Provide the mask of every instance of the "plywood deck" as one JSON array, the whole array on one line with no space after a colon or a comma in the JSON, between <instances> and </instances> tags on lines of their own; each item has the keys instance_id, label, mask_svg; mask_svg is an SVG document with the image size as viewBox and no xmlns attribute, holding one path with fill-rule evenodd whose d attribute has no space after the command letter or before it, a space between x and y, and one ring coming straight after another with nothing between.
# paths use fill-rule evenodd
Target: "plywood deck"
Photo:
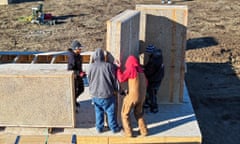
<instances>
[{"instance_id":1,"label":"plywood deck","mask_svg":"<svg viewBox=\"0 0 240 144\"><path fill-rule=\"evenodd\" d=\"M201 143L201 134L189 97L186 86L184 88L184 99L182 104L159 104L159 112L155 114L149 113L147 110L145 113L145 117L146 121L149 131L149 135L146 137L138 137L138 129L136 125L136 122L132 116L132 120L134 129L134 133L136 137L132 138L128 138L124 136L122 132L114 134L110 131L106 131L102 134L98 134L95 130L95 119L94 108L91 103L91 99L89 95L88 87L86 87L84 94L79 98L81 106L80 112L76 114L76 128L55 128L51 134L48 133L47 128L14 127L8 127L0 128L0 143L14 143L18 135L18 139L19 144L38 143L45 143L46 141L49 143L71 143L72 139L72 135L76 134L77 140L76 138L77 143L100 144L121 143L189 143ZM51 64L49 65L45 65L46 68L48 66L52 68L56 67L61 69L67 65L57 64ZM1 111L5 111L2 108Z\"/></svg>"}]
</instances>

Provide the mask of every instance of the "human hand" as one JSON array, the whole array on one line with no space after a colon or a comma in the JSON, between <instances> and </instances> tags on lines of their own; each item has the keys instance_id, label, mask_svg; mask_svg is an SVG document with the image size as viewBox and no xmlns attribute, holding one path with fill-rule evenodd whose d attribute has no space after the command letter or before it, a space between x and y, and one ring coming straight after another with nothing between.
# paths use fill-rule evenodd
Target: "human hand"
<instances>
[{"instance_id":1,"label":"human hand","mask_svg":"<svg viewBox=\"0 0 240 144\"><path fill-rule=\"evenodd\" d=\"M86 75L86 73L84 72L80 72L79 76L80 74L80 77L85 77Z\"/></svg>"},{"instance_id":2,"label":"human hand","mask_svg":"<svg viewBox=\"0 0 240 144\"><path fill-rule=\"evenodd\" d=\"M120 61L116 59L115 58L114 63L117 67L120 67L121 65Z\"/></svg>"}]
</instances>

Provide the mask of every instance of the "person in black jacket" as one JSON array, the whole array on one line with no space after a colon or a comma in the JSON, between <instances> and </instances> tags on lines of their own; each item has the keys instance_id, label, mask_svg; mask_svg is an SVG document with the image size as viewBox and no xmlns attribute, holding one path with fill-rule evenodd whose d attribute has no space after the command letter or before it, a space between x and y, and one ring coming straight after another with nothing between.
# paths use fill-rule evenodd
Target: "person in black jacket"
<instances>
[{"instance_id":1,"label":"person in black jacket","mask_svg":"<svg viewBox=\"0 0 240 144\"><path fill-rule=\"evenodd\" d=\"M148 94L145 101L145 107L150 107L150 111L154 113L158 112L157 95L157 93L160 87L161 82L164 76L164 69L162 52L160 49L154 48L156 47L152 45L148 45L147 49L146 47L146 52L150 54L149 56L149 60L145 66L144 67L144 71L146 76L148 80L147 94Z\"/></svg>"},{"instance_id":2,"label":"person in black jacket","mask_svg":"<svg viewBox=\"0 0 240 144\"><path fill-rule=\"evenodd\" d=\"M79 109L80 105L77 101L77 99L82 92L83 94L84 88L83 77L87 76L86 75L84 71L83 73L82 66L82 56L80 54L83 47L79 41L75 40L74 40L71 45L71 47L67 50L69 51L68 56L68 65L67 69L70 70L74 71L74 79L75 93L75 97L77 109L77 113L78 111L78 107Z\"/></svg>"}]
</instances>

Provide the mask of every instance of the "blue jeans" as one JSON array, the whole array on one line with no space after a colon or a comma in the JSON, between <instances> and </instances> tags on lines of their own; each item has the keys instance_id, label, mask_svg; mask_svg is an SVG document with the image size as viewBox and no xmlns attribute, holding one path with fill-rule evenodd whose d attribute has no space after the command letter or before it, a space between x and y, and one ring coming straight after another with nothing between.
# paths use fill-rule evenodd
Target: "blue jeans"
<instances>
[{"instance_id":1,"label":"blue jeans","mask_svg":"<svg viewBox=\"0 0 240 144\"><path fill-rule=\"evenodd\" d=\"M113 96L109 98L98 98L94 97L93 100L95 108L96 124L96 128L99 132L103 131L104 125L104 113L108 114L107 115L109 128L114 132L118 131L119 129L117 122L115 110L116 106L116 101L115 96Z\"/></svg>"}]
</instances>

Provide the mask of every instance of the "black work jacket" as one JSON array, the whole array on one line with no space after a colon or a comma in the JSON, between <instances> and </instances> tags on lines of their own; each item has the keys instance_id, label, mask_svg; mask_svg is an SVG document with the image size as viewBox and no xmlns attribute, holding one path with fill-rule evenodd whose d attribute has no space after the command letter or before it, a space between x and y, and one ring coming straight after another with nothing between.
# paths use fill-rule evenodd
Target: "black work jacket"
<instances>
[{"instance_id":1,"label":"black work jacket","mask_svg":"<svg viewBox=\"0 0 240 144\"><path fill-rule=\"evenodd\" d=\"M69 70L73 70L76 74L80 74L78 73L82 72L82 56L80 54L76 54L72 51L69 51L68 58L68 65L67 69Z\"/></svg>"}]
</instances>

